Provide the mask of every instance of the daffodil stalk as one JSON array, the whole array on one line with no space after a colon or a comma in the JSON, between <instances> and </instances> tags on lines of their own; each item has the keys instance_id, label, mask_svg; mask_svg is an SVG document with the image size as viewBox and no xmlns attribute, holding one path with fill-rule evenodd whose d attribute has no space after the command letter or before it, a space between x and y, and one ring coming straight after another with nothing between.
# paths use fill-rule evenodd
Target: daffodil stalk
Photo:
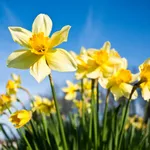
<instances>
[{"instance_id":1,"label":"daffodil stalk","mask_svg":"<svg viewBox=\"0 0 150 150\"><path fill-rule=\"evenodd\" d=\"M82 106L82 123L85 128L85 103L84 105L85 102L83 94L84 94L84 79L81 79L81 98L83 106L82 104L83 108Z\"/></svg>"},{"instance_id":2,"label":"daffodil stalk","mask_svg":"<svg viewBox=\"0 0 150 150\"><path fill-rule=\"evenodd\" d=\"M132 96L135 91L140 83L139 81L138 83L134 85L131 92L128 100L126 106L125 111L123 115L123 121L121 127L119 138L119 142L118 149L119 150L121 149L121 145L123 136L125 123L127 118L128 111Z\"/></svg>"},{"instance_id":3,"label":"daffodil stalk","mask_svg":"<svg viewBox=\"0 0 150 150\"><path fill-rule=\"evenodd\" d=\"M96 104L96 100L94 94L95 79L92 79L91 90L92 90L91 99L91 107L92 111L90 115L90 119L89 132L89 140L93 139L92 138L92 129L94 126L94 146L95 150L97 150L97 113L96 108L97 108Z\"/></svg>"},{"instance_id":4,"label":"daffodil stalk","mask_svg":"<svg viewBox=\"0 0 150 150\"><path fill-rule=\"evenodd\" d=\"M102 136L103 136L102 139L104 143L106 137L106 135L105 137L106 129L107 117L107 113L108 107L109 97L110 89L108 89L106 94L105 105L104 115L103 122L103 127ZM103 144L103 148L104 148L104 144Z\"/></svg>"},{"instance_id":5,"label":"daffodil stalk","mask_svg":"<svg viewBox=\"0 0 150 150\"><path fill-rule=\"evenodd\" d=\"M97 132L97 107L96 102L97 102L95 98L94 91L95 87L94 89L95 83L96 80L94 78L93 80L92 83L93 81L92 88L92 99L91 100L93 104L92 107L93 120L94 126L94 134L95 146L95 150L97 150L97 145L98 147L97 143L98 139Z\"/></svg>"},{"instance_id":6,"label":"daffodil stalk","mask_svg":"<svg viewBox=\"0 0 150 150\"><path fill-rule=\"evenodd\" d=\"M48 77L49 77L50 84L51 88L54 101L56 109L57 118L59 123L60 130L63 143L64 150L67 150L68 149L67 146L65 135L63 124L59 109L58 104L56 97L55 88L54 90L54 85L51 73Z\"/></svg>"},{"instance_id":7,"label":"daffodil stalk","mask_svg":"<svg viewBox=\"0 0 150 150\"><path fill-rule=\"evenodd\" d=\"M47 124L46 118L44 114L41 113L42 117L43 124L44 128L47 141L50 147L51 147L51 145L48 133Z\"/></svg>"}]
</instances>

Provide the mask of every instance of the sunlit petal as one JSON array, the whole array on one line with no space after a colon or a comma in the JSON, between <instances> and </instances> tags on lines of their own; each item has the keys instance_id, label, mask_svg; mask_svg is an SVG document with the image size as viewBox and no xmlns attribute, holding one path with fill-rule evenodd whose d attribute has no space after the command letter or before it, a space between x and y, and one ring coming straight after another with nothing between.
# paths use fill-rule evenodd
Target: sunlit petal
<instances>
[{"instance_id":1,"label":"sunlit petal","mask_svg":"<svg viewBox=\"0 0 150 150\"><path fill-rule=\"evenodd\" d=\"M49 36L50 33L52 29L52 21L48 15L44 14L39 14L35 19L32 26L32 32L34 33L38 33L43 32L45 36Z\"/></svg>"},{"instance_id":2,"label":"sunlit petal","mask_svg":"<svg viewBox=\"0 0 150 150\"><path fill-rule=\"evenodd\" d=\"M52 50L47 53L46 56L46 60L49 66L52 70L61 71L59 72L64 72L75 71L76 69L76 63L73 57L66 51L62 49L57 48L56 50Z\"/></svg>"},{"instance_id":3,"label":"sunlit petal","mask_svg":"<svg viewBox=\"0 0 150 150\"><path fill-rule=\"evenodd\" d=\"M47 64L44 56L42 56L39 60L30 67L30 72L33 77L39 82L41 82L44 78L50 74L50 69Z\"/></svg>"},{"instance_id":4,"label":"sunlit petal","mask_svg":"<svg viewBox=\"0 0 150 150\"><path fill-rule=\"evenodd\" d=\"M30 47L29 44L29 39L32 35L33 34L29 31L23 28L19 27L8 27L9 30L12 36L13 40L19 44L24 47Z\"/></svg>"},{"instance_id":5,"label":"sunlit petal","mask_svg":"<svg viewBox=\"0 0 150 150\"><path fill-rule=\"evenodd\" d=\"M30 66L34 64L41 56L40 55L36 55L32 53L31 52L30 50L26 50L22 49L23 50L17 50L10 54L7 60L7 66L11 68L26 69L30 68Z\"/></svg>"}]
</instances>

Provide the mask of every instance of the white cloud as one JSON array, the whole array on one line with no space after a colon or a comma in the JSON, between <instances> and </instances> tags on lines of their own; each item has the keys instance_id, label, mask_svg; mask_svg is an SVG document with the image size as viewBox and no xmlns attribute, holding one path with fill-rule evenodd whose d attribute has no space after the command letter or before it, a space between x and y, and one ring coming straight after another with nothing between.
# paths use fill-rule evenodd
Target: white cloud
<instances>
[{"instance_id":1,"label":"white cloud","mask_svg":"<svg viewBox=\"0 0 150 150\"><path fill-rule=\"evenodd\" d=\"M100 46L99 42L100 44L101 42L99 41L102 41L104 37L103 36L102 30L102 26L99 19L97 18L96 20L93 16L93 12L92 9L89 9L89 12L86 19L85 23L82 28L82 31L80 32L79 39L79 44L78 44L81 48L81 46L85 46L87 48L94 47L98 45L99 44L99 48Z\"/></svg>"}]
</instances>

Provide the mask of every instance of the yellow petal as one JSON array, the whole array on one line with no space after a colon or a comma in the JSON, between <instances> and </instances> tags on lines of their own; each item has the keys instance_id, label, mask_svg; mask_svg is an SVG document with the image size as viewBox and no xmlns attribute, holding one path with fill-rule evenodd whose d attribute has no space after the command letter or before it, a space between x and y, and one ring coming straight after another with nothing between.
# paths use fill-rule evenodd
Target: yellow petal
<instances>
[{"instance_id":1,"label":"yellow petal","mask_svg":"<svg viewBox=\"0 0 150 150\"><path fill-rule=\"evenodd\" d=\"M72 26L66 25L68 26L64 26L61 30L54 33L51 38L51 42L50 47L53 48L51 47L56 47L57 46L63 42L66 42L68 38L68 34L71 27Z\"/></svg>"},{"instance_id":2,"label":"yellow petal","mask_svg":"<svg viewBox=\"0 0 150 150\"><path fill-rule=\"evenodd\" d=\"M88 71L87 75L85 75L89 78L94 79L99 78L102 74L99 67L95 68L90 68Z\"/></svg>"},{"instance_id":3,"label":"yellow petal","mask_svg":"<svg viewBox=\"0 0 150 150\"><path fill-rule=\"evenodd\" d=\"M103 49L107 51L109 51L111 46L110 42L108 41L106 42L105 42L102 48Z\"/></svg>"},{"instance_id":4,"label":"yellow petal","mask_svg":"<svg viewBox=\"0 0 150 150\"><path fill-rule=\"evenodd\" d=\"M122 83L120 86L120 87L122 90L122 91L124 97L129 98L131 92L133 87L132 85L126 83ZM132 96L131 99L136 99L138 95L137 91L135 91Z\"/></svg>"},{"instance_id":5,"label":"yellow petal","mask_svg":"<svg viewBox=\"0 0 150 150\"><path fill-rule=\"evenodd\" d=\"M39 60L30 67L30 74L39 82L41 82L44 78L50 74L50 69L47 64L45 58L45 56L42 56Z\"/></svg>"},{"instance_id":6,"label":"yellow petal","mask_svg":"<svg viewBox=\"0 0 150 150\"><path fill-rule=\"evenodd\" d=\"M142 89L142 95L143 99L148 101L150 98L150 91L148 87L149 86L144 86Z\"/></svg>"},{"instance_id":7,"label":"yellow petal","mask_svg":"<svg viewBox=\"0 0 150 150\"><path fill-rule=\"evenodd\" d=\"M70 93L66 94L65 99L68 100L72 100L76 98L76 93L74 92L75 93Z\"/></svg>"},{"instance_id":8,"label":"yellow petal","mask_svg":"<svg viewBox=\"0 0 150 150\"><path fill-rule=\"evenodd\" d=\"M46 55L46 60L49 66L52 70L61 71L59 72L64 72L75 71L76 69L76 65L77 65L73 57L66 51L62 49L58 48L57 49L49 51Z\"/></svg>"},{"instance_id":9,"label":"yellow petal","mask_svg":"<svg viewBox=\"0 0 150 150\"><path fill-rule=\"evenodd\" d=\"M8 27L9 30L12 36L13 40L19 44L24 47L30 47L29 44L29 39L32 35L33 34L29 31L23 28L19 27Z\"/></svg>"},{"instance_id":10,"label":"yellow petal","mask_svg":"<svg viewBox=\"0 0 150 150\"><path fill-rule=\"evenodd\" d=\"M123 96L123 94L121 90L118 86L113 86L111 89L112 94L114 95L114 99L117 100L121 97Z\"/></svg>"},{"instance_id":11,"label":"yellow petal","mask_svg":"<svg viewBox=\"0 0 150 150\"><path fill-rule=\"evenodd\" d=\"M32 51L28 50L25 50L21 49L23 50L17 50L10 54L7 60L7 66L10 68L26 69L30 68L30 66L34 64L41 56L40 55L36 55L30 52Z\"/></svg>"},{"instance_id":12,"label":"yellow petal","mask_svg":"<svg viewBox=\"0 0 150 150\"><path fill-rule=\"evenodd\" d=\"M32 26L32 32L34 33L38 33L43 32L45 36L49 36L50 33L52 29L52 21L48 15L44 14L39 14L35 19Z\"/></svg>"}]
</instances>

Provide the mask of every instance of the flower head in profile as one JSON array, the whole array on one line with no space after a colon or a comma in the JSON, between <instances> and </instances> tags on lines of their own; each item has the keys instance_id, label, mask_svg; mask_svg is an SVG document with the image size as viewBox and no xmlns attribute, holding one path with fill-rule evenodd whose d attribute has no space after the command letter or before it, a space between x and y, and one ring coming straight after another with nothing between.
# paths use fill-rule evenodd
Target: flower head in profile
<instances>
[{"instance_id":1,"label":"flower head in profile","mask_svg":"<svg viewBox=\"0 0 150 150\"><path fill-rule=\"evenodd\" d=\"M119 67L120 65L121 62L122 64L122 59L124 59L125 58L121 58L117 51L113 50L115 49L110 49L111 45L110 42L105 42L103 46L100 50L90 50L89 54L91 55L90 59L88 61L89 70L87 76L88 77L94 79L101 77L105 77L105 78L109 77L114 73L115 69Z\"/></svg>"},{"instance_id":2,"label":"flower head in profile","mask_svg":"<svg viewBox=\"0 0 150 150\"><path fill-rule=\"evenodd\" d=\"M21 84L21 80L20 76L18 76L15 74L10 75L12 76L12 80L8 80L8 81L6 85L6 93L9 95L16 94L18 90L18 88L19 88Z\"/></svg>"},{"instance_id":3,"label":"flower head in profile","mask_svg":"<svg viewBox=\"0 0 150 150\"><path fill-rule=\"evenodd\" d=\"M35 97L35 101L34 101L32 105L31 103L32 110L35 111L43 113L46 115L49 115L56 112L55 103L54 105L54 100L51 100L51 101L47 98L43 98L39 96L35 96L34 99Z\"/></svg>"},{"instance_id":4,"label":"flower head in profile","mask_svg":"<svg viewBox=\"0 0 150 150\"><path fill-rule=\"evenodd\" d=\"M148 59L144 62L144 63L139 66L140 75L139 79L141 82L140 86L142 90L142 97L145 98L143 99L148 101L150 98L150 58Z\"/></svg>"},{"instance_id":5,"label":"flower head in profile","mask_svg":"<svg viewBox=\"0 0 150 150\"><path fill-rule=\"evenodd\" d=\"M20 110L18 111L17 111L10 116L9 121L16 127L14 128L19 128L23 126L30 121L32 116L32 112L30 111L24 110Z\"/></svg>"},{"instance_id":6,"label":"flower head in profile","mask_svg":"<svg viewBox=\"0 0 150 150\"><path fill-rule=\"evenodd\" d=\"M54 70L62 72L69 71L75 71L76 69L76 63L75 61L68 52L63 49L55 47L59 45L63 42L66 42L67 40L70 27L69 25L65 26L59 31L55 32L50 38L49 36L52 29L52 22L48 15L43 14L39 14L35 19L32 25L32 32L20 27L9 27L9 30L12 36L13 40L22 46L23 48L19 50L14 51L8 58L7 62L7 66L11 68L25 69L29 69L30 67L30 74L39 82L41 82L46 76L50 74L51 70Z\"/></svg>"},{"instance_id":7,"label":"flower head in profile","mask_svg":"<svg viewBox=\"0 0 150 150\"><path fill-rule=\"evenodd\" d=\"M90 58L87 51L84 47L82 47L79 55L77 55L73 52L70 53L74 56L75 61L76 59L77 65L77 70L75 75L77 80L79 80L85 78L87 73L88 73L88 67L89 69L88 63L88 59L90 59Z\"/></svg>"},{"instance_id":8,"label":"flower head in profile","mask_svg":"<svg viewBox=\"0 0 150 150\"><path fill-rule=\"evenodd\" d=\"M0 97L0 114L4 112L2 111L4 111L10 107L12 103L13 99L12 100L11 96L5 94L1 94Z\"/></svg>"},{"instance_id":9,"label":"flower head in profile","mask_svg":"<svg viewBox=\"0 0 150 150\"><path fill-rule=\"evenodd\" d=\"M78 84L74 84L68 80L66 82L68 86L69 87L66 87L62 88L62 91L66 93L65 99L68 100L74 100L76 98L77 94L77 90L79 90L79 85Z\"/></svg>"},{"instance_id":10,"label":"flower head in profile","mask_svg":"<svg viewBox=\"0 0 150 150\"><path fill-rule=\"evenodd\" d=\"M131 84L132 83L135 81L136 81L137 77L136 79L137 76L132 74L131 71L126 69L127 68L127 64L123 63L125 64L121 66L123 67L116 70L116 71L111 77L107 78L99 78L99 82L103 88L105 88L110 89L110 90L114 96L115 100L117 100L121 97L123 96L127 98L129 98L130 95L133 87ZM136 90L135 92L134 90L134 94L133 92L131 99L136 99L138 95ZM125 62L127 63L127 61Z\"/></svg>"}]
</instances>

